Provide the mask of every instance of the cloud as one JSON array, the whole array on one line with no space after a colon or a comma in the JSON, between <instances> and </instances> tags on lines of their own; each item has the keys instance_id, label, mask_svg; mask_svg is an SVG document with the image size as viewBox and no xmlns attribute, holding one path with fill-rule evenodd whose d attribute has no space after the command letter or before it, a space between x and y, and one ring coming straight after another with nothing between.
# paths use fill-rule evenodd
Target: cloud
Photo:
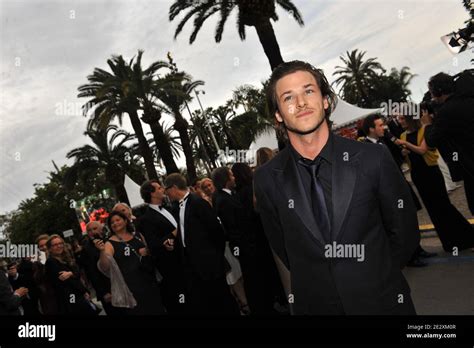
<instances>
[{"instance_id":1,"label":"cloud","mask_svg":"<svg viewBox=\"0 0 474 348\"><path fill-rule=\"evenodd\" d=\"M69 150L90 142L83 134L87 120L79 115L57 115L58 104L80 105L86 101L77 99L77 87L87 82L86 76L96 67L108 69L106 61L113 54L122 54L127 60L137 54L138 49L144 49L143 65L147 66L153 61L166 59L166 52L171 51L179 68L204 81L206 94L201 97L204 107L222 105L232 94L232 90L242 84L258 84L270 75L270 67L254 29L247 28L247 40L241 41L237 33L235 10L229 18L220 44L214 42L214 32L218 17L210 18L204 23L193 46L188 43L192 30L192 18L175 41L173 37L179 18L170 23L168 19L168 11L172 1L125 1L111 0L79 1L5 1L1 2L0 94L0 212L15 209L20 201L32 196L34 183L44 182L52 168L52 159L59 165L69 163L64 157ZM458 56L455 64L451 55L442 45L438 37L462 26L468 15L458 0L397 1L294 0L303 15L305 26L301 28L284 10L278 9L279 21L272 24L285 60L299 59L309 61L323 69L331 82L335 66L340 64L339 55L356 48L367 51L366 57L377 57L385 68L409 66L416 75L411 86L416 101L420 98L429 77L442 70L453 73L470 66L467 54ZM15 161L13 157L19 151L22 161ZM197 110L200 106L194 100L190 107ZM124 128L131 130L129 122L125 122ZM144 125L145 133L150 128Z\"/></svg>"}]
</instances>

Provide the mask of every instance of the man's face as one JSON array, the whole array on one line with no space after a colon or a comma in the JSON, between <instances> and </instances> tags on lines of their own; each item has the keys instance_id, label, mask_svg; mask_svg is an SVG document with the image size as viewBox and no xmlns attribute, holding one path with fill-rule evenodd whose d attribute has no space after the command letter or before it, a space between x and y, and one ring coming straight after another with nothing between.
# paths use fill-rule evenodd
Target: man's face
<instances>
[{"instance_id":1,"label":"man's face","mask_svg":"<svg viewBox=\"0 0 474 348\"><path fill-rule=\"evenodd\" d=\"M202 181L202 189L207 196L212 196L215 190L214 184L213 184L212 180L208 179Z\"/></svg>"},{"instance_id":2,"label":"man's face","mask_svg":"<svg viewBox=\"0 0 474 348\"><path fill-rule=\"evenodd\" d=\"M164 194L166 194L170 200L171 201L179 201L179 197L178 195L176 186L172 186L164 189Z\"/></svg>"},{"instance_id":3,"label":"man's face","mask_svg":"<svg viewBox=\"0 0 474 348\"><path fill-rule=\"evenodd\" d=\"M373 129L374 135L378 138L382 138L384 135L384 121L381 119L376 119L374 122L375 128L371 128L372 131Z\"/></svg>"},{"instance_id":4,"label":"man's face","mask_svg":"<svg viewBox=\"0 0 474 348\"><path fill-rule=\"evenodd\" d=\"M229 168L229 179L227 185L228 189L234 189L236 185L235 184L235 178L232 171Z\"/></svg>"},{"instance_id":5,"label":"man's face","mask_svg":"<svg viewBox=\"0 0 474 348\"><path fill-rule=\"evenodd\" d=\"M164 191L164 187L163 187L158 183L152 183L152 185L154 188L154 192L151 193L151 198L158 201L162 202L165 194Z\"/></svg>"},{"instance_id":6,"label":"man's face","mask_svg":"<svg viewBox=\"0 0 474 348\"><path fill-rule=\"evenodd\" d=\"M96 236L102 236L103 226L99 222L95 221L91 222L87 225L86 230L89 237L89 238L93 238Z\"/></svg>"},{"instance_id":7,"label":"man's face","mask_svg":"<svg viewBox=\"0 0 474 348\"><path fill-rule=\"evenodd\" d=\"M321 91L315 79L312 74L306 71L297 71L287 75L276 82L276 93L279 111L277 111L275 115L278 121L284 123L288 131L299 134L308 134L314 132L324 121L325 115L325 111L329 106L327 98L322 96Z\"/></svg>"},{"instance_id":8,"label":"man's face","mask_svg":"<svg viewBox=\"0 0 474 348\"><path fill-rule=\"evenodd\" d=\"M47 252L47 239L43 239L38 241L38 246L39 250L43 252Z\"/></svg>"}]
</instances>

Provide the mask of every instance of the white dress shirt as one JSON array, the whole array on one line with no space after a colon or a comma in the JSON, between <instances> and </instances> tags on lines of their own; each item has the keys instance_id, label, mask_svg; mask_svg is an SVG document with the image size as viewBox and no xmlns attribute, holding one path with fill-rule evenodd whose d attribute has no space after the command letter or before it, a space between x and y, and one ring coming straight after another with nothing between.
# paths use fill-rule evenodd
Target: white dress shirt
<instances>
[{"instance_id":1,"label":"white dress shirt","mask_svg":"<svg viewBox=\"0 0 474 348\"><path fill-rule=\"evenodd\" d=\"M188 197L190 193L189 190L185 195L179 202L179 218L181 238L183 246L184 247L186 247L185 242L184 220L185 215L186 203Z\"/></svg>"},{"instance_id":2,"label":"white dress shirt","mask_svg":"<svg viewBox=\"0 0 474 348\"><path fill-rule=\"evenodd\" d=\"M149 204L150 208L151 208L163 215L176 229L177 227L177 223L175 219L172 215L168 210L164 208L160 208L160 206L155 204Z\"/></svg>"}]
</instances>

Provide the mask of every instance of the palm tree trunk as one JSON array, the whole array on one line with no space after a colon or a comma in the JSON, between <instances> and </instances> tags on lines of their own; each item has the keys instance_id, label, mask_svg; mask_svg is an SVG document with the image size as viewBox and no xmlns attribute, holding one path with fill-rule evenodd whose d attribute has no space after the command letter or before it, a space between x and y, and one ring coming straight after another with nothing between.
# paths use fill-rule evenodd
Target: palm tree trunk
<instances>
[{"instance_id":1,"label":"palm tree trunk","mask_svg":"<svg viewBox=\"0 0 474 348\"><path fill-rule=\"evenodd\" d=\"M167 175L174 173L178 173L179 170L173 156L170 145L167 140L164 133L162 126L160 124L152 123L150 126L155 142L157 148L166 170Z\"/></svg>"},{"instance_id":2,"label":"palm tree trunk","mask_svg":"<svg viewBox=\"0 0 474 348\"><path fill-rule=\"evenodd\" d=\"M263 20L255 25L256 31L262 46L267 57L270 63L272 71L279 65L284 62L281 53L272 25L269 18Z\"/></svg>"},{"instance_id":3,"label":"palm tree trunk","mask_svg":"<svg viewBox=\"0 0 474 348\"><path fill-rule=\"evenodd\" d=\"M197 177L195 165L193 157L192 150L189 137L187 130L188 126L187 122L182 116L178 110L174 112L175 119L175 123L174 127L179 134L182 146L186 161L187 173L189 183L192 183Z\"/></svg>"},{"instance_id":4,"label":"palm tree trunk","mask_svg":"<svg viewBox=\"0 0 474 348\"><path fill-rule=\"evenodd\" d=\"M125 203L130 206L130 205L127 193L123 183L114 183L114 189L116 194L116 198L120 201L119 202Z\"/></svg>"},{"instance_id":5,"label":"palm tree trunk","mask_svg":"<svg viewBox=\"0 0 474 348\"><path fill-rule=\"evenodd\" d=\"M158 177L154 164L153 158L153 154L144 135L143 128L137 113L136 110L133 110L128 112L130 119L131 123L138 140L140 152L144 160L147 173L149 179L158 179Z\"/></svg>"}]
</instances>

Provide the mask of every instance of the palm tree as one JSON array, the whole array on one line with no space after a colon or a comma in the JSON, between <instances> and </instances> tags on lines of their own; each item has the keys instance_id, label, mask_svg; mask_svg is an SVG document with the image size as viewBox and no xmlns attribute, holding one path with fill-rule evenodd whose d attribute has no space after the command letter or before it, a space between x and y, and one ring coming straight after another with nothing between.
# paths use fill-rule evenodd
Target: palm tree
<instances>
[{"instance_id":1,"label":"palm tree","mask_svg":"<svg viewBox=\"0 0 474 348\"><path fill-rule=\"evenodd\" d=\"M143 182L145 178L143 177L142 169L134 160L131 148L125 144L135 138L135 136L123 130L119 130L116 125L109 125L104 129L94 127L93 119L88 122L88 129L84 134L90 137L95 146L87 145L73 149L67 153L66 157L75 159L73 166L69 168L65 178L66 187L70 187L77 181L80 176L95 176L103 172L106 181L114 188L118 200L124 202L129 203L126 191L124 185L124 175L128 174L133 178L139 182ZM109 132L113 133L109 138Z\"/></svg>"},{"instance_id":2,"label":"palm tree","mask_svg":"<svg viewBox=\"0 0 474 348\"><path fill-rule=\"evenodd\" d=\"M165 125L163 124L159 124L160 128L163 132L162 140L167 143L167 148L169 148L171 155L175 158L179 158L182 148L181 144L179 140L179 136L173 135L174 130L172 126ZM156 155L157 158L163 161L163 157L161 151L156 142L156 138L149 140L150 146ZM176 169L175 173L179 173L179 169ZM171 174L170 173L167 169L167 174Z\"/></svg>"},{"instance_id":3,"label":"palm tree","mask_svg":"<svg viewBox=\"0 0 474 348\"><path fill-rule=\"evenodd\" d=\"M268 59L272 70L283 62L279 46L270 20L277 21L278 17L276 13L276 4L280 5L285 11L289 12L299 25L303 26L304 22L298 10L291 0L286 0L206 0L196 1L176 0L171 6L169 12L170 22L183 11L189 10L185 15L178 25L175 32L175 38L179 35L187 21L194 15L194 29L190 37L190 45L194 42L198 33L206 19L218 12L220 15L220 19L217 25L215 35L215 40L217 43L221 41L225 24L230 14L234 8L238 8L237 22L238 32L241 40L245 40L246 36L246 26L250 26L255 28L261 44Z\"/></svg>"},{"instance_id":4,"label":"palm tree","mask_svg":"<svg viewBox=\"0 0 474 348\"><path fill-rule=\"evenodd\" d=\"M99 68L95 68L92 74L87 77L90 83L82 85L78 88L79 92L78 97L83 97L92 98L83 107L84 115L87 116L91 111L93 123L103 129L109 125L116 116L121 125L123 114L127 114L130 120L139 144L140 153L143 157L149 179L155 179L158 177L154 166L153 155L146 138L138 114L140 107L140 93L136 82L136 78L132 72L133 59L127 64L122 56L114 56L106 62L112 71L112 73ZM137 69L137 63L133 68Z\"/></svg>"},{"instance_id":5,"label":"palm tree","mask_svg":"<svg viewBox=\"0 0 474 348\"><path fill-rule=\"evenodd\" d=\"M346 52L347 58L340 56L340 59L344 62L345 66L336 66L336 71L332 74L335 76L340 75L334 82L335 86L342 84L341 93L341 97L346 101L363 107L367 105L372 82L377 78L378 72L385 72L381 64L376 61L376 58L370 58L364 61L364 56L366 52L360 52L356 49L350 52Z\"/></svg>"},{"instance_id":6,"label":"palm tree","mask_svg":"<svg viewBox=\"0 0 474 348\"><path fill-rule=\"evenodd\" d=\"M231 125L231 121L236 115L233 109L232 105L232 101L228 101L225 105L219 107L211 112L210 116L225 136L226 141L226 145L233 149L238 150L242 148L237 139L234 131Z\"/></svg>"},{"instance_id":7,"label":"palm tree","mask_svg":"<svg viewBox=\"0 0 474 348\"><path fill-rule=\"evenodd\" d=\"M402 91L404 91L407 95L411 94L411 93L408 87L412 79L417 75L410 72L410 68L405 66L400 70L395 69L397 68L392 68L391 71L390 76L391 76L396 80Z\"/></svg>"},{"instance_id":8,"label":"palm tree","mask_svg":"<svg viewBox=\"0 0 474 348\"><path fill-rule=\"evenodd\" d=\"M153 91L154 96L157 97L164 105L162 109L174 117L175 122L173 127L179 134L183 151L185 156L188 179L190 183L196 179L196 172L188 130L189 125L187 121L183 116L182 112L186 106L186 103L192 99L191 94L194 89L204 84L204 82L200 80L193 81L191 76L185 73L174 70L173 72L165 76L164 78L172 82L168 82L168 88L155 88Z\"/></svg>"},{"instance_id":9,"label":"palm tree","mask_svg":"<svg viewBox=\"0 0 474 348\"><path fill-rule=\"evenodd\" d=\"M149 125L155 142L155 146L158 148L161 159L166 169L167 174L178 172L178 168L174 159L170 143L166 139L165 133L160 123L162 115L162 108L158 105L157 101L152 92L156 89L166 89L170 90L173 86L169 84L174 81L172 80L163 78L158 75L159 68L172 68L169 63L162 61L155 61L146 69L142 71L141 64L141 59L144 51L139 50L135 64L131 66L133 79L134 84L137 86L137 91L141 104L141 108L143 112L141 119L143 122Z\"/></svg>"}]
</instances>

